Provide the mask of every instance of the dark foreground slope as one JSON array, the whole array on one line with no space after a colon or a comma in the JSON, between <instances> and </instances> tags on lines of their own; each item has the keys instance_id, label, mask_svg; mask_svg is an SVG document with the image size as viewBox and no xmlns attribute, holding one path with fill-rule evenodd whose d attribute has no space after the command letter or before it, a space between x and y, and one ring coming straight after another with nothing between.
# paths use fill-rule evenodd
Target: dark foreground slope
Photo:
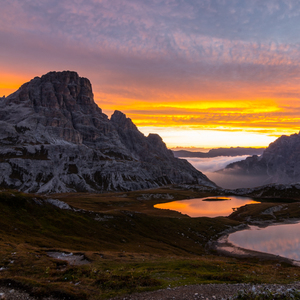
<instances>
[{"instance_id":1,"label":"dark foreground slope","mask_svg":"<svg viewBox=\"0 0 300 300\"><path fill-rule=\"evenodd\" d=\"M166 201L166 194L180 200L188 194L192 197L203 197L206 193L187 190L181 190L177 187L153 190L89 195L85 193L58 195L67 203L54 199L12 191L0 192L0 294L4 285L8 288L8 299L20 299L12 297L17 289L25 290L38 299L50 295L60 299L85 300L107 299L118 295L123 299L129 299L123 294L166 288L165 297L158 295L155 299L173 298L178 299L201 299L202 289L197 289L192 295L185 298L174 294L169 289L173 287L207 283L292 283L300 280L300 268L280 261L279 257L268 260L249 258L233 258L214 255L208 246L226 230L242 224L243 216L239 216L239 221L224 217L212 218L193 218L174 212L155 209L152 204ZM72 265L65 257L85 256L84 265ZM60 259L49 256L49 251L65 253ZM152 200L140 200L145 194L153 196ZM135 295L133 299L149 299L142 296ZM299 203L291 203L297 206L299 216ZM88 206L90 210L82 210ZM242 211L244 216L248 212ZM196 298L195 293L200 293Z\"/></svg>"},{"instance_id":2,"label":"dark foreground slope","mask_svg":"<svg viewBox=\"0 0 300 300\"><path fill-rule=\"evenodd\" d=\"M229 175L247 176L251 181L250 177L256 178L260 178L260 185L265 184L273 183L286 184L300 182L300 133L287 136L282 136L268 146L261 156L255 155L246 159L245 160L229 164L222 172Z\"/></svg>"},{"instance_id":3,"label":"dark foreground slope","mask_svg":"<svg viewBox=\"0 0 300 300\"><path fill-rule=\"evenodd\" d=\"M76 72L66 71L62 72L51 72L41 77L37 77L25 84L17 91L6 98L0 98L0 186L28 192L47 193L52 192L134 190L155 187L173 183L194 183L208 185L214 185L209 179L186 161L175 158L171 151L167 149L161 138L156 133L145 137L123 113L116 111L109 120L94 101L91 84L88 79L79 77Z\"/></svg>"}]
</instances>

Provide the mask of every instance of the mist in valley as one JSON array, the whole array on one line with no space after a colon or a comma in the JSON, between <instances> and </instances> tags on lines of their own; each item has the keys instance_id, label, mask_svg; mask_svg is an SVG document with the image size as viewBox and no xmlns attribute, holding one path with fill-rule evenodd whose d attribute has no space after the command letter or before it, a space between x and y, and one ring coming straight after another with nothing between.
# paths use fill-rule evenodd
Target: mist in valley
<instances>
[{"instance_id":1,"label":"mist in valley","mask_svg":"<svg viewBox=\"0 0 300 300\"><path fill-rule=\"evenodd\" d=\"M211 158L187 158L188 161L197 169L203 173L211 180L219 186L223 188L229 189L244 188L250 188L260 186L266 183L266 177L262 175L263 176L259 176L242 175L237 173L236 170L230 169L224 169L228 164L246 159L250 155L245 155L243 156L236 156L234 157L222 156Z\"/></svg>"}]
</instances>

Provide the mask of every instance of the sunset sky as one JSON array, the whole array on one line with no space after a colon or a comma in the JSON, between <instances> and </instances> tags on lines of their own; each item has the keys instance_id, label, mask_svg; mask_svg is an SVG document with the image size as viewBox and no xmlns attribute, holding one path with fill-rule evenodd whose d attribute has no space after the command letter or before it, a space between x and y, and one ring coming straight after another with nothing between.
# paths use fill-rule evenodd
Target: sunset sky
<instances>
[{"instance_id":1,"label":"sunset sky","mask_svg":"<svg viewBox=\"0 0 300 300\"><path fill-rule=\"evenodd\" d=\"M50 71L72 70L91 80L96 102L109 117L115 109L123 111L138 127L143 133L155 132L160 134L169 147L266 146L280 135L298 132L300 127L300 1L290 0L99 0L0 0L0 95L8 95L16 90L21 84Z\"/></svg>"}]
</instances>

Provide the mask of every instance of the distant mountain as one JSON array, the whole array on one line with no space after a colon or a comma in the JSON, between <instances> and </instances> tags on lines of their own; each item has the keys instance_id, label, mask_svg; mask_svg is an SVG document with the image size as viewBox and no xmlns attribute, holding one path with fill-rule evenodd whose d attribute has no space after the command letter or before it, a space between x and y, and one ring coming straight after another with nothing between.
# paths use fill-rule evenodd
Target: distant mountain
<instances>
[{"instance_id":1,"label":"distant mountain","mask_svg":"<svg viewBox=\"0 0 300 300\"><path fill-rule=\"evenodd\" d=\"M208 150L210 151L206 153L204 152L195 152L184 150L173 151L175 157L192 157L205 158L209 158L221 156L233 156L254 155L261 155L265 149L266 148L255 148L247 147L249 148L239 147L233 147L229 148L220 148Z\"/></svg>"},{"instance_id":2,"label":"distant mountain","mask_svg":"<svg viewBox=\"0 0 300 300\"><path fill-rule=\"evenodd\" d=\"M129 119L121 111L115 111L110 120L94 102L91 84L88 79L79 77L76 72L66 71L62 72L51 72L41 77L37 77L21 86L19 90L7 97L0 98L0 187L12 188L28 192L47 193L54 193L78 191L98 192L109 191L124 191L151 188L174 183L195 183L212 186L216 186L209 179L186 161L174 157L172 151L167 149L161 138L156 134L150 134L146 138Z\"/></svg>"},{"instance_id":3,"label":"distant mountain","mask_svg":"<svg viewBox=\"0 0 300 300\"><path fill-rule=\"evenodd\" d=\"M300 133L287 136L282 136L268 146L260 157L256 156L249 157L241 161L229 164L223 171L227 174L235 174L240 176L244 175L251 176L261 176L262 179L261 184L276 183L285 184L299 182L300 180Z\"/></svg>"}]
</instances>

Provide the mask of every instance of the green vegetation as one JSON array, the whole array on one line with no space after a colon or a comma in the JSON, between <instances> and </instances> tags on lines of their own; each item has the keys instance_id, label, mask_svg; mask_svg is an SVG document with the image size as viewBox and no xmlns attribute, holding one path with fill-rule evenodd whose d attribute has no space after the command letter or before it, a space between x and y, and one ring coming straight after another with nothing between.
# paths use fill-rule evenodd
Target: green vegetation
<instances>
[{"instance_id":1,"label":"green vegetation","mask_svg":"<svg viewBox=\"0 0 300 300\"><path fill-rule=\"evenodd\" d=\"M257 259L240 259L217 256L207 246L210 241L218 238L224 230L240 224L244 218L190 218L175 212L153 208L154 204L166 201L190 198L212 196L205 193L170 188L127 193L101 194L70 194L51 196L74 206L77 210L62 210L45 202L45 197L30 195L14 191L0 191L0 285L10 283L10 286L20 287L37 296L46 295L67 296L71 299L104 299L119 295L182 285L205 283L235 283L239 282L264 283L288 283L300 280L300 268L283 263L279 266L276 261L261 261ZM75 266L46 255L50 251L66 251L83 254L91 262L85 265ZM267 203L265 209L273 205ZM287 205L299 205L295 203Z\"/></svg>"},{"instance_id":2,"label":"green vegetation","mask_svg":"<svg viewBox=\"0 0 300 300\"><path fill-rule=\"evenodd\" d=\"M230 219L240 221L242 222L247 219L250 220L279 222L288 219L292 218L299 219L300 215L300 202L286 203L271 203L266 202L258 204L249 204L242 207L232 213L229 217Z\"/></svg>"}]
</instances>

